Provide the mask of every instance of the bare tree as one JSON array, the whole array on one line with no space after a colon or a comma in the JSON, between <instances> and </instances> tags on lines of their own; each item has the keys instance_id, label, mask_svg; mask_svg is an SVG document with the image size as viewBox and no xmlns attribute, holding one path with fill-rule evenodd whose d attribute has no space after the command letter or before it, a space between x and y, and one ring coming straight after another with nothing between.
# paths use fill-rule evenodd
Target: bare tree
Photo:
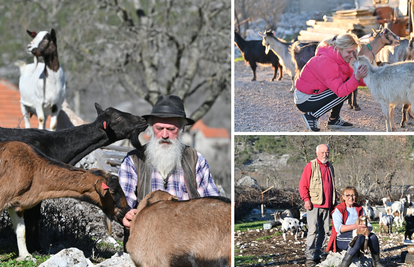
<instances>
[{"instance_id":1,"label":"bare tree","mask_svg":"<svg viewBox=\"0 0 414 267\"><path fill-rule=\"evenodd\" d=\"M206 0L194 1L186 0L178 1L162 0L156 1L122 0L66 1L53 0L13 1L8 0L3 6L19 22L22 33L27 27L45 30L56 29L58 35L59 55L68 75L68 96L73 96L77 90L90 90L89 84L98 84L102 95L111 90L117 90L121 94L133 94L153 105L161 94L175 94L194 105L190 117L195 120L202 118L209 110L220 96L230 102L231 67L230 62L231 26L231 0ZM28 44L23 40L22 46ZM24 10L30 8L30 13Z\"/></svg>"},{"instance_id":2,"label":"bare tree","mask_svg":"<svg viewBox=\"0 0 414 267\"><path fill-rule=\"evenodd\" d=\"M288 1L286 0L268 1L270 0L235 0L235 6L236 18L240 21L247 21L243 25L244 33L249 27L248 21L254 21L258 19L263 19L267 24L267 28L275 30L278 22L279 22L281 14L282 14L287 6Z\"/></svg>"}]
</instances>

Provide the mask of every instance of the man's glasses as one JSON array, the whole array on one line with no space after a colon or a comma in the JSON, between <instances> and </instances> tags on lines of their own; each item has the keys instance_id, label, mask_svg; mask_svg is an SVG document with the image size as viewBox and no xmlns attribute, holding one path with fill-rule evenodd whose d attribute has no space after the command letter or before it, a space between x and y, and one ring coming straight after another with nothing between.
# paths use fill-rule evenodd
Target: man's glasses
<instances>
[{"instance_id":1,"label":"man's glasses","mask_svg":"<svg viewBox=\"0 0 414 267\"><path fill-rule=\"evenodd\" d=\"M348 195L343 195L348 198L351 197L355 197L355 195L353 194L346 194Z\"/></svg>"}]
</instances>

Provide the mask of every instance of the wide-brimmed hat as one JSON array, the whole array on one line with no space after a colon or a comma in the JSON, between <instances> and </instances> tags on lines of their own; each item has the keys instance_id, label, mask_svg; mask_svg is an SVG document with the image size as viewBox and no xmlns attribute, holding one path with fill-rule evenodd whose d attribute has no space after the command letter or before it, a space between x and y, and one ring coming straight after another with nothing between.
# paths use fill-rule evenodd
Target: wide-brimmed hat
<instances>
[{"instance_id":1,"label":"wide-brimmed hat","mask_svg":"<svg viewBox=\"0 0 414 267\"><path fill-rule=\"evenodd\" d=\"M187 125L191 125L194 124L194 120L187 118L184 108L183 102L180 97L173 95L166 95L168 96L161 95L155 104L151 112L151 114L142 116L148 121L149 116L153 116L163 118L185 118L187 121Z\"/></svg>"}]
</instances>

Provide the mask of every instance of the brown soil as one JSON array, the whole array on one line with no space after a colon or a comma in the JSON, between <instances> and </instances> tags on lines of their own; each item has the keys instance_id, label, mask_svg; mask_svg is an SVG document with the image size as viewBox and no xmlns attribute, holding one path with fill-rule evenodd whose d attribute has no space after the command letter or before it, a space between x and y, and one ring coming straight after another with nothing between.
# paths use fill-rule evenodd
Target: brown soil
<instances>
[{"instance_id":1,"label":"brown soil","mask_svg":"<svg viewBox=\"0 0 414 267\"><path fill-rule=\"evenodd\" d=\"M273 235L279 231L275 228L268 230L250 230L246 232L234 232L234 239L235 249L240 250L235 252L235 256L253 256L258 259L261 260L261 265L251 265L254 266L264 266L263 263L267 266L305 266L305 260L306 237L302 239L299 235L297 241L288 233L285 242L281 234ZM385 267L404 266L412 266L412 264L403 263L408 248L402 244L404 234L402 230L397 233L388 235L379 236L381 252L380 251L381 262ZM269 239L261 240L260 237L273 236ZM235 266L242 266L235 261Z\"/></svg>"},{"instance_id":2,"label":"brown soil","mask_svg":"<svg viewBox=\"0 0 414 267\"><path fill-rule=\"evenodd\" d=\"M246 65L243 61L235 62L234 103L234 132L309 132L300 115L302 114L296 107L293 101L293 94L290 90L291 86L291 77L286 73L281 81L270 81L273 71L271 67L258 66L257 71L257 81L251 81L252 77L252 72L250 66ZM354 124L354 127L347 129L330 129L326 128L329 112L320 118L319 123L322 132L385 132L385 121L382 114L380 104L374 100L369 91L359 90L358 99L358 103L361 107L361 111L350 110L345 102L341 112L341 116L344 120ZM401 105L395 108L394 116L394 120L397 126L396 132L409 132L414 130L414 126L412 124L405 128L400 128L399 124L401 120Z\"/></svg>"}]
</instances>

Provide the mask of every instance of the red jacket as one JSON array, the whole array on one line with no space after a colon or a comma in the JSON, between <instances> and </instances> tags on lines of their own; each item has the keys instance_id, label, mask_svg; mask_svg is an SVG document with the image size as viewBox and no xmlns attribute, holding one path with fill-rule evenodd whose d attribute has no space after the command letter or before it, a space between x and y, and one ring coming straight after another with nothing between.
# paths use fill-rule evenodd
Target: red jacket
<instances>
[{"instance_id":1,"label":"red jacket","mask_svg":"<svg viewBox=\"0 0 414 267\"><path fill-rule=\"evenodd\" d=\"M327 252L331 251L336 252L337 252L336 240L337 234L334 225L332 225L331 235L326 249ZM335 207L339 210L343 217L343 222L345 223L347 219L348 214L346 211L346 206L345 202L341 202L340 204ZM363 210L361 206L355 203L354 206L356 209L358 216L362 216L363 214ZM332 217L332 213L336 210L334 210L330 213ZM333 224L333 220L332 223Z\"/></svg>"},{"instance_id":2,"label":"red jacket","mask_svg":"<svg viewBox=\"0 0 414 267\"><path fill-rule=\"evenodd\" d=\"M297 90L306 94L319 94L329 88L332 91L339 97L343 97L348 95L354 91L360 85L364 86L362 79L358 82L353 74L353 70L349 64L345 62L340 54L331 46L324 46L318 48L316 56L310 59L301 72L297 80L296 85ZM319 90L316 93L315 90Z\"/></svg>"},{"instance_id":3,"label":"red jacket","mask_svg":"<svg viewBox=\"0 0 414 267\"><path fill-rule=\"evenodd\" d=\"M321 171L323 184L324 202L320 205L316 205L312 203L313 207L318 208L327 208L332 209L332 194L333 194L332 190L334 190L333 185L333 180L332 182L333 177L331 177L328 163L321 163L318 158L316 163L318 163ZM305 167L300 180L299 185L299 192L302 199L305 202L310 199L309 187L312 174L312 166L310 161ZM336 191L335 193L335 199L336 197Z\"/></svg>"}]
</instances>

